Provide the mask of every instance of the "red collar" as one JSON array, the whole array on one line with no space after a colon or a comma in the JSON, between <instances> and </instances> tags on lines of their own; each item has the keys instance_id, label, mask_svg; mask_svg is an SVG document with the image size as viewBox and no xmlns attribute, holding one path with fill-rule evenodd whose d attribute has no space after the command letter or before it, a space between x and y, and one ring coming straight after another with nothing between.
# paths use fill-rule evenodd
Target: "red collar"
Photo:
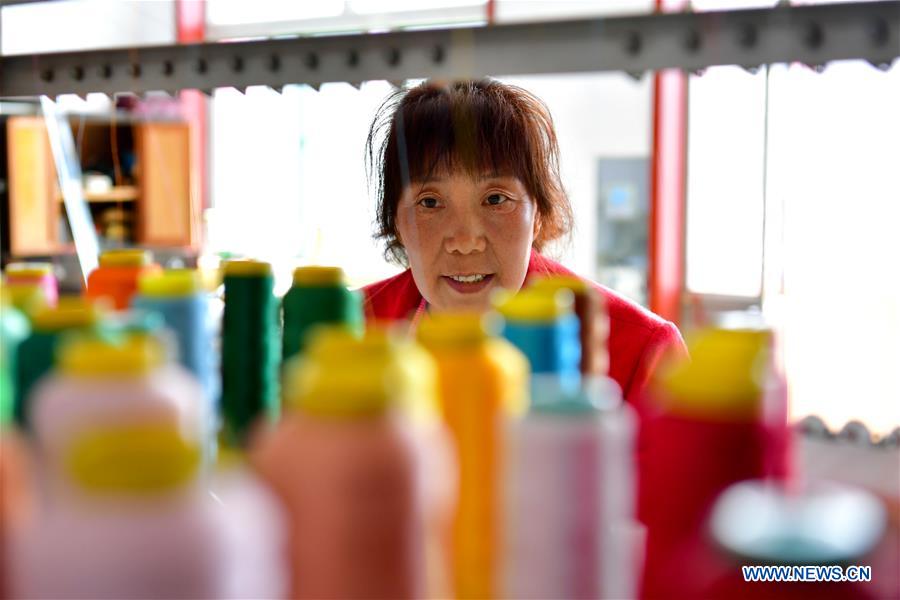
<instances>
[{"instance_id":1,"label":"red collar","mask_svg":"<svg viewBox=\"0 0 900 600\"><path fill-rule=\"evenodd\" d=\"M368 319L379 320L411 319L413 329L427 309L427 304L415 284L410 270L408 269L396 276L370 285L363 288L365 299L365 311ZM571 271L533 250L530 256L526 277L526 281L535 276L558 275L575 276Z\"/></svg>"}]
</instances>

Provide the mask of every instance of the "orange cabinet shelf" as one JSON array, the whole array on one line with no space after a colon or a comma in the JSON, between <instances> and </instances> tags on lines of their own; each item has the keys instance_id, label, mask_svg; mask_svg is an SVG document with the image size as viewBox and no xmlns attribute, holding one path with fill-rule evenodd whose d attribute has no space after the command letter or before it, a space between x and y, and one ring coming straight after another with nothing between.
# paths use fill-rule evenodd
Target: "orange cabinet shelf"
<instances>
[{"instance_id":1,"label":"orange cabinet shelf","mask_svg":"<svg viewBox=\"0 0 900 600\"><path fill-rule=\"evenodd\" d=\"M85 199L89 204L98 229L102 229L103 204L121 204L129 213L129 242L143 246L169 247L196 250L199 242L199 206L191 197L189 154L189 128L186 123L174 121L120 121L115 124L91 118L84 131L81 153L82 170L90 170L98 160L115 163L117 185L102 193L86 192ZM6 121L9 182L10 250L13 257L44 256L66 253L71 247L71 240L66 239L65 213L46 127L41 116L14 116Z\"/></svg>"}]
</instances>

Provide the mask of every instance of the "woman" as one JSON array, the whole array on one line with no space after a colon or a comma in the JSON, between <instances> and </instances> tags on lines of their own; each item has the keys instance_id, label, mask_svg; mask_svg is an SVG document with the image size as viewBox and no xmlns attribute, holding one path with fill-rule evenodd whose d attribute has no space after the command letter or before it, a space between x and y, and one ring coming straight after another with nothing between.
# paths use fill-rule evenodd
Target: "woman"
<instances>
[{"instance_id":1,"label":"woman","mask_svg":"<svg viewBox=\"0 0 900 600\"><path fill-rule=\"evenodd\" d=\"M570 233L573 214L559 177L557 140L549 110L540 100L523 90L488 79L447 84L428 81L404 93L395 94L380 108L368 137L369 170L378 187L378 237L386 241L387 256L409 267L404 273L364 288L367 318L417 320L425 310L487 310L491 291L500 288L519 290L530 277L552 274L574 275L567 269L539 253L546 244ZM685 353L683 342L675 326L603 286L593 284L605 298L610 322L609 342L610 376L619 383L627 400L633 403L642 393L654 369L667 352Z\"/></svg>"}]
</instances>

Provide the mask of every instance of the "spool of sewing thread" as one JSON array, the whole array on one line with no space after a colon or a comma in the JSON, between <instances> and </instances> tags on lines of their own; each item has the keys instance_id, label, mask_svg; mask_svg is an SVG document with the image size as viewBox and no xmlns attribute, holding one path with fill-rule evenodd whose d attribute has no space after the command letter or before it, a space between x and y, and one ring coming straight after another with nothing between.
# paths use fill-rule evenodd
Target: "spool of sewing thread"
<instances>
[{"instance_id":1,"label":"spool of sewing thread","mask_svg":"<svg viewBox=\"0 0 900 600\"><path fill-rule=\"evenodd\" d=\"M551 374L559 377L564 387L574 393L579 386L581 375L579 366L581 357L578 320L573 311L574 297L571 291L564 289L546 290L526 287L515 294L504 292L498 293L493 299L494 306L503 318L502 334L528 358L532 374Z\"/></svg>"},{"instance_id":2,"label":"spool of sewing thread","mask_svg":"<svg viewBox=\"0 0 900 600\"><path fill-rule=\"evenodd\" d=\"M459 478L450 537L446 542L453 596L460 598L496 598L501 593L501 571L503 564L503 509L499 483L503 480L505 435L509 422L519 417L527 409L527 388L528 366L526 359L513 345L496 335L498 327L483 315L462 313L432 314L421 321L417 329L418 339L435 360L438 372L439 403L444 420L454 442Z\"/></svg>"},{"instance_id":3,"label":"spool of sewing thread","mask_svg":"<svg viewBox=\"0 0 900 600\"><path fill-rule=\"evenodd\" d=\"M275 430L261 437L251 456L253 464L280 497L290 516L288 558L291 569L291 598L422 598L425 578L423 506L419 483L423 474L422 449L416 447L410 410L423 410L433 403L434 367L426 353L409 342L399 341L380 329L371 329L360 339L341 328L327 328L313 335L304 360L287 365L285 392L287 414Z\"/></svg>"},{"instance_id":4,"label":"spool of sewing thread","mask_svg":"<svg viewBox=\"0 0 900 600\"><path fill-rule=\"evenodd\" d=\"M17 383L14 408L15 421L23 428L29 429L31 391L38 380L48 373L54 365L55 353L61 337L65 334L89 330L100 325L101 314L97 307L87 299L71 297L61 297L56 307L45 307L34 314L32 318L32 332L20 345L17 358Z\"/></svg>"},{"instance_id":5,"label":"spool of sewing thread","mask_svg":"<svg viewBox=\"0 0 900 600\"><path fill-rule=\"evenodd\" d=\"M28 337L30 330L29 324L25 316L12 305L7 288L3 287L0 291L0 428L11 422L13 416L16 382L18 349L22 341Z\"/></svg>"},{"instance_id":6,"label":"spool of sewing thread","mask_svg":"<svg viewBox=\"0 0 900 600\"><path fill-rule=\"evenodd\" d=\"M71 336L60 343L56 368L33 395L31 415L34 437L51 475L59 475L66 450L81 433L92 428L128 426L135 424L172 428L193 447L203 448L210 421L200 386L186 370L172 361L162 340L152 333L135 332L118 335L105 331ZM116 475L127 478L125 471Z\"/></svg>"},{"instance_id":7,"label":"spool of sewing thread","mask_svg":"<svg viewBox=\"0 0 900 600\"><path fill-rule=\"evenodd\" d=\"M40 520L25 534L12 540L12 590L14 597L73 597L98 598L147 597L221 597L222 583L230 576L219 559L228 545L215 506L195 483L200 451L184 437L176 426L153 423L101 422L89 425L85 423L60 448L64 453L59 463L68 485L56 491L53 502L47 506ZM84 539L91 539L91 551L85 551Z\"/></svg>"},{"instance_id":8,"label":"spool of sewing thread","mask_svg":"<svg viewBox=\"0 0 900 600\"><path fill-rule=\"evenodd\" d=\"M225 263L224 274L225 304L223 318L222 351L222 441L229 445L244 445L249 428L260 418L273 422L279 417L278 389L279 343L276 320L277 316L277 303L273 293L274 280L270 264L252 260L234 260Z\"/></svg>"},{"instance_id":9,"label":"spool of sewing thread","mask_svg":"<svg viewBox=\"0 0 900 600\"><path fill-rule=\"evenodd\" d=\"M526 328L524 316L542 318L565 313L565 300L555 295L577 285L577 281L552 281L534 286L531 291L545 294L526 297L524 306L500 305L503 313L518 318L522 345L534 353L565 352L570 356L536 357L536 364L569 365L569 369L547 370L531 375L532 409L526 417L510 425L505 495L507 521L505 546L508 550L504 572L504 598L561 598L634 597L637 580L633 559L637 550L631 536L634 514L634 477L633 454L636 420L632 410L623 404L619 386L602 373L581 378L573 388L569 381L573 348L580 346L578 328L557 328L555 343L543 345L539 341L547 334L538 327ZM591 309L583 318L601 323L606 320L601 308L586 297L582 307ZM592 328L591 343L605 351L606 339L603 328Z\"/></svg>"},{"instance_id":10,"label":"spool of sewing thread","mask_svg":"<svg viewBox=\"0 0 900 600\"><path fill-rule=\"evenodd\" d=\"M7 285L13 290L23 287L36 286L40 291L42 303L52 307L56 305L58 298L58 285L51 263L24 262L22 263L11 263L7 266L5 274Z\"/></svg>"},{"instance_id":11,"label":"spool of sewing thread","mask_svg":"<svg viewBox=\"0 0 900 600\"><path fill-rule=\"evenodd\" d=\"M158 264L152 263L152 257L149 251L140 249L115 249L103 252L99 258L99 267L89 274L87 281L87 288L86 295L90 298L108 298L116 310L123 310L129 307L132 296L136 293L139 279L142 275L158 272L162 269Z\"/></svg>"},{"instance_id":12,"label":"spool of sewing thread","mask_svg":"<svg viewBox=\"0 0 900 600\"><path fill-rule=\"evenodd\" d=\"M635 540L630 537L634 524L634 477L633 454L636 419L631 409L623 404L618 386L606 377L588 379L575 394L561 386L559 377L538 374L532 377L532 395L536 406L525 418L512 424L509 432L508 461L505 480L506 556L503 597L515 598L607 598L634 597L637 584L636 565L632 562L638 551Z\"/></svg>"},{"instance_id":13,"label":"spool of sewing thread","mask_svg":"<svg viewBox=\"0 0 900 600\"><path fill-rule=\"evenodd\" d=\"M24 523L30 504L31 483L28 477L28 470L26 448L12 427L14 403L16 364L18 346L29 334L29 325L24 315L12 306L7 288L0 289L0 597L9 597L7 566L9 562L7 545L12 531Z\"/></svg>"},{"instance_id":14,"label":"spool of sewing thread","mask_svg":"<svg viewBox=\"0 0 900 600\"><path fill-rule=\"evenodd\" d=\"M159 314L168 328L173 332L177 340L178 362L192 373L202 384L208 398L213 399L214 377L211 358L212 342L207 321L208 315L208 303L198 271L190 269L174 269L143 275L139 280L137 293L132 300L132 306L138 309Z\"/></svg>"},{"instance_id":15,"label":"spool of sewing thread","mask_svg":"<svg viewBox=\"0 0 900 600\"><path fill-rule=\"evenodd\" d=\"M643 435L647 441L641 466L639 490L639 513L648 530L647 555L642 594L651 597L701 593L690 587L702 579L704 564L697 553L687 549L700 547L709 511L716 496L732 483L750 478L768 478L771 474L769 466L777 463L768 455L782 450L769 445L774 436L764 418L764 397L771 334L764 330L740 330L708 329L689 338L690 362L680 364L660 373L653 392L660 413L645 420Z\"/></svg>"},{"instance_id":16,"label":"spool of sewing thread","mask_svg":"<svg viewBox=\"0 0 900 600\"><path fill-rule=\"evenodd\" d=\"M9 567L13 554L9 546L11 539L30 527L34 509L34 488L29 461L28 447L9 423L0 424L0 597L7 598L16 597L11 593Z\"/></svg>"},{"instance_id":17,"label":"spool of sewing thread","mask_svg":"<svg viewBox=\"0 0 900 600\"><path fill-rule=\"evenodd\" d=\"M283 298L283 344L282 357L285 361L304 350L309 331L315 326L321 324L339 324L360 335L364 326L364 320L360 293L347 290L344 273L340 268L332 267L311 266L294 269L292 287Z\"/></svg>"},{"instance_id":18,"label":"spool of sewing thread","mask_svg":"<svg viewBox=\"0 0 900 600\"><path fill-rule=\"evenodd\" d=\"M571 291L574 295L574 312L579 322L581 353L580 369L583 375L606 376L608 372L609 359L607 345L609 322L604 300L599 291L589 283L580 278L568 276L549 276L535 279L531 284L532 288L551 291L562 289Z\"/></svg>"},{"instance_id":19,"label":"spool of sewing thread","mask_svg":"<svg viewBox=\"0 0 900 600\"><path fill-rule=\"evenodd\" d=\"M36 393L34 404L34 434L51 485L45 512L35 528L17 539L14 549L15 595L25 597L90 597L94 598L149 597L283 597L273 565L258 562L273 559L281 544L275 536L282 526L272 521L278 510L273 501L261 502L262 489L217 485L218 499L210 499L206 478L198 477L202 457L205 404L199 384L189 372L169 359L162 341L152 333L103 331L101 335L76 335L61 344L57 368ZM92 538L91 552L84 552L83 539ZM260 574L273 576L261 581Z\"/></svg>"}]
</instances>

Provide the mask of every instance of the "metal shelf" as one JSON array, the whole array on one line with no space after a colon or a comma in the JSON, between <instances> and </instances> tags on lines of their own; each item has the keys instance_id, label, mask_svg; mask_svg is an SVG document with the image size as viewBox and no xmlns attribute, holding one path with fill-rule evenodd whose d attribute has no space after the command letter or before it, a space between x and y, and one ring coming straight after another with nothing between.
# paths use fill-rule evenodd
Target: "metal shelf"
<instances>
[{"instance_id":1,"label":"metal shelf","mask_svg":"<svg viewBox=\"0 0 900 600\"><path fill-rule=\"evenodd\" d=\"M317 86L323 82L381 80L398 81L411 78L465 78L492 75L618 71L637 73L666 68L696 69L725 64L752 67L764 64L796 61L816 66L839 59L866 59L877 65L889 65L900 53L900 1L889 1L713 12L664 14L449 29L164 46L0 57L0 97L54 96L65 93L173 91L190 88L208 91L218 87L269 86L278 89L286 84L301 83Z\"/></svg>"}]
</instances>

